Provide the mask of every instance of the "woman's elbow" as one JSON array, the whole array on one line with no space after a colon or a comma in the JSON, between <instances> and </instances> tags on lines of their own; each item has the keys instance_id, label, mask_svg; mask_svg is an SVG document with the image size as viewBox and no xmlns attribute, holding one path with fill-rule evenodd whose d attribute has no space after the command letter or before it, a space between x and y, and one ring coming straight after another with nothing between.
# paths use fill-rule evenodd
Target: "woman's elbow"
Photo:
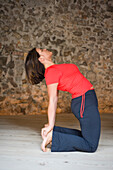
<instances>
[{"instance_id":1,"label":"woman's elbow","mask_svg":"<svg viewBox=\"0 0 113 170\"><path fill-rule=\"evenodd\" d=\"M50 103L57 103L58 99L58 97L56 96L54 97L50 97L49 100Z\"/></svg>"}]
</instances>

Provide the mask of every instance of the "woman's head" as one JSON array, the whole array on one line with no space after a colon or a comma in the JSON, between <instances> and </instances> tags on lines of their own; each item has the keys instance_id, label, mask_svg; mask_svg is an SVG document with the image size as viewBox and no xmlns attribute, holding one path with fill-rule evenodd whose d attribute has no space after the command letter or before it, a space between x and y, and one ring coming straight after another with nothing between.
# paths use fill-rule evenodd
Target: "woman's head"
<instances>
[{"instance_id":1,"label":"woman's head","mask_svg":"<svg viewBox=\"0 0 113 170\"><path fill-rule=\"evenodd\" d=\"M29 52L26 58L25 65L26 75L29 82L29 83L34 85L35 84L39 84L45 77L44 78L45 68L44 66L38 59L40 56L38 52L37 53L36 48L35 48L30 51Z\"/></svg>"},{"instance_id":2,"label":"woman's head","mask_svg":"<svg viewBox=\"0 0 113 170\"><path fill-rule=\"evenodd\" d=\"M39 60L42 64L46 65L48 62L52 61L52 57L51 59L52 56L52 52L46 49L41 49L37 48L36 50L39 54L40 56Z\"/></svg>"}]
</instances>

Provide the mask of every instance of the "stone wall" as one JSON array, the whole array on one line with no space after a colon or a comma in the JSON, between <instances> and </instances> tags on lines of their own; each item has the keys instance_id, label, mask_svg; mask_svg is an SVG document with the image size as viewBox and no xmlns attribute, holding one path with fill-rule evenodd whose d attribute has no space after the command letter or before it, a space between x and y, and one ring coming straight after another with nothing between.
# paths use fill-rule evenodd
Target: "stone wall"
<instances>
[{"instance_id":1,"label":"stone wall","mask_svg":"<svg viewBox=\"0 0 113 170\"><path fill-rule=\"evenodd\" d=\"M99 111L105 113L113 113L113 0L4 0L0 0L0 23L1 29L0 33L1 37L0 46L0 114L32 114L47 113L48 102L48 98L45 80L38 85L31 85L27 83L24 67L25 58L29 50L35 47L50 49L53 53L53 62L57 63L73 63L77 65L86 78L92 82L97 94L99 102ZM58 102L57 113L67 112L71 112L71 96L69 93L60 91Z\"/></svg>"}]
</instances>

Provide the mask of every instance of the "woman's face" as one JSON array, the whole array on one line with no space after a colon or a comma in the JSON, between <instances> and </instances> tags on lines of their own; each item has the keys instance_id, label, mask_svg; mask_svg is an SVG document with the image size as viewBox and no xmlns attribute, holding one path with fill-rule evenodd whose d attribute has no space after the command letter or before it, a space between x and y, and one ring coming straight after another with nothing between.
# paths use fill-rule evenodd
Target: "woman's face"
<instances>
[{"instance_id":1,"label":"woman's face","mask_svg":"<svg viewBox=\"0 0 113 170\"><path fill-rule=\"evenodd\" d=\"M51 52L46 49L38 49L37 47L36 51L39 53L40 57L42 57L46 59L47 60L51 60L52 52Z\"/></svg>"}]
</instances>

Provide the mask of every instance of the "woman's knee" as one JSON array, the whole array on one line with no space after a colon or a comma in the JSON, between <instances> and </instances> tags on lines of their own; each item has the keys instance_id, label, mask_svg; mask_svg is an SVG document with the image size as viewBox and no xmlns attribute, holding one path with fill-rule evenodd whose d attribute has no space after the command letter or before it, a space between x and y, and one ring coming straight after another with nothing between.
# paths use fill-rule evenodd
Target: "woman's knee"
<instances>
[{"instance_id":1,"label":"woman's knee","mask_svg":"<svg viewBox=\"0 0 113 170\"><path fill-rule=\"evenodd\" d=\"M96 151L98 147L98 146L93 147L95 146L91 147L91 151L92 153L96 152Z\"/></svg>"}]
</instances>

